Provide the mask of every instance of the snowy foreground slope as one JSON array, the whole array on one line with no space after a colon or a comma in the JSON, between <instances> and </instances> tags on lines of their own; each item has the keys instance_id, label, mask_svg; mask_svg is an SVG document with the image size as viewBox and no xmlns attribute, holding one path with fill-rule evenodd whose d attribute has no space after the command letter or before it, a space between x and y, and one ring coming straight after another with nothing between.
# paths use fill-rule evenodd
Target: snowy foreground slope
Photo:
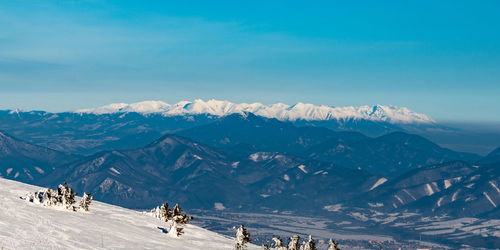
<instances>
[{"instance_id":1,"label":"snowy foreground slope","mask_svg":"<svg viewBox=\"0 0 500 250\"><path fill-rule=\"evenodd\" d=\"M177 238L166 233L168 225L160 220L139 212L99 202L93 202L89 212L74 212L30 203L19 198L30 192L38 191L41 187L38 187L0 178L0 249L176 249L215 249L233 249L235 239L224 236L193 225L188 225L184 228L185 234ZM254 245L250 245L248 249L261 249Z\"/></svg>"}]
</instances>

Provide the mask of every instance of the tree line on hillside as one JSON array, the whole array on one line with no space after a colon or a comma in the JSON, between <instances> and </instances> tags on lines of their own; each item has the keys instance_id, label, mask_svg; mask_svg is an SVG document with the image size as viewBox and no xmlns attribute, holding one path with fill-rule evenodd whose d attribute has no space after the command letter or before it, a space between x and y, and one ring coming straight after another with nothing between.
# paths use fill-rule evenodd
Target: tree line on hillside
<instances>
[{"instance_id":1,"label":"tree line on hillside","mask_svg":"<svg viewBox=\"0 0 500 250\"><path fill-rule=\"evenodd\" d=\"M272 248L264 243L262 246L262 250L317 250L316 243L310 234L307 240L300 243L300 235L293 235L290 239L288 245L286 246L283 241L280 237L274 237L272 240L274 241L274 245ZM236 242L234 250L247 250L246 245L251 242L250 233L249 234L243 224L235 229L236 231ZM328 250L339 250L338 243L331 239L328 241L329 246Z\"/></svg>"}]
</instances>

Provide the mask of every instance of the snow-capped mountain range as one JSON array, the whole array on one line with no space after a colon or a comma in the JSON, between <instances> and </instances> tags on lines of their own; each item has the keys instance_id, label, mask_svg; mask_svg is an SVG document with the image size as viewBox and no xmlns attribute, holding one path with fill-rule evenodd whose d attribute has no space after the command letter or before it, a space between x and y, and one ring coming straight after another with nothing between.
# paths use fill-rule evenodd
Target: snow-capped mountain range
<instances>
[{"instance_id":1,"label":"snow-capped mountain range","mask_svg":"<svg viewBox=\"0 0 500 250\"><path fill-rule=\"evenodd\" d=\"M300 102L294 105L290 105L279 103L268 105L260 103L233 103L228 101L212 100L205 101L198 99L193 101L181 101L174 104L170 104L160 101L146 101L128 104L126 103L115 103L96 108L81 109L74 112L79 113L105 114L134 112L144 114L155 114L159 113L165 116L172 116L195 115L205 114L217 116L225 116L231 114L238 113L242 114L247 112L269 118L274 118L284 121L294 121L298 120L315 121L340 120L368 120L378 122L387 122L393 124L408 124L412 123L427 124L436 123L429 116L412 111L407 108L381 105L356 107L352 106L342 107L334 107L323 105L319 106Z\"/></svg>"}]
</instances>

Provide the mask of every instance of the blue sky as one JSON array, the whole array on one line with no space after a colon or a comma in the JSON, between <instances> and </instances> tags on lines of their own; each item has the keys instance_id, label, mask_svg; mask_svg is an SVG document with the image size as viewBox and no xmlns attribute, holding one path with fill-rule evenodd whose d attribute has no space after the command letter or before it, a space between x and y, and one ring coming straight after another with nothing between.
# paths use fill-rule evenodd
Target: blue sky
<instances>
[{"instance_id":1,"label":"blue sky","mask_svg":"<svg viewBox=\"0 0 500 250\"><path fill-rule=\"evenodd\" d=\"M500 1L249 1L245 3L238 1L101 1L21 1L0 1L0 109L22 108L61 111L98 106L114 102L132 102L146 100L162 100L170 103L185 100L217 98L235 102L294 103L298 101L336 106L384 104L404 106L442 121L457 121L500 122Z\"/></svg>"}]
</instances>

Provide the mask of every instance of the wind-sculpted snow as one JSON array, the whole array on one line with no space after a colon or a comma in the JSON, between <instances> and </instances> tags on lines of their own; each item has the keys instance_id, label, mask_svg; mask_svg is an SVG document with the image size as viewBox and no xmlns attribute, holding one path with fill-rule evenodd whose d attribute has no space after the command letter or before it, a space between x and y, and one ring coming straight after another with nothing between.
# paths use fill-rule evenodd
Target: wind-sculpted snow
<instances>
[{"instance_id":1,"label":"wind-sculpted snow","mask_svg":"<svg viewBox=\"0 0 500 250\"><path fill-rule=\"evenodd\" d=\"M205 249L209 250L232 249L235 240L193 225L186 225L184 229L185 233L178 238L167 234L168 226L165 222L139 212L99 202L93 202L90 211L76 213L68 210L46 207L19 199L26 193L39 190L38 187L0 178L0 249L170 249L174 250L189 249ZM254 245L250 245L248 249L260 249Z\"/></svg>"},{"instance_id":2,"label":"wind-sculpted snow","mask_svg":"<svg viewBox=\"0 0 500 250\"><path fill-rule=\"evenodd\" d=\"M96 108L76 110L77 113L87 113L102 114L136 112L143 114L161 113L166 116L176 116L205 114L217 116L223 116L236 113L243 114L247 112L265 117L288 121L304 120L311 121L344 120L354 119L355 120L367 120L379 122L388 122L394 124L400 124L417 123L430 124L435 122L431 118L424 114L420 114L403 107L386 106L382 105L353 107L355 106L339 107L334 107L323 105L319 106L300 102L294 105L289 105L281 103L266 105L259 103L234 103L227 101L211 100L205 101L198 99L192 102L182 101L174 104L170 104L160 101L147 101L129 104L123 103L116 103Z\"/></svg>"}]
</instances>

